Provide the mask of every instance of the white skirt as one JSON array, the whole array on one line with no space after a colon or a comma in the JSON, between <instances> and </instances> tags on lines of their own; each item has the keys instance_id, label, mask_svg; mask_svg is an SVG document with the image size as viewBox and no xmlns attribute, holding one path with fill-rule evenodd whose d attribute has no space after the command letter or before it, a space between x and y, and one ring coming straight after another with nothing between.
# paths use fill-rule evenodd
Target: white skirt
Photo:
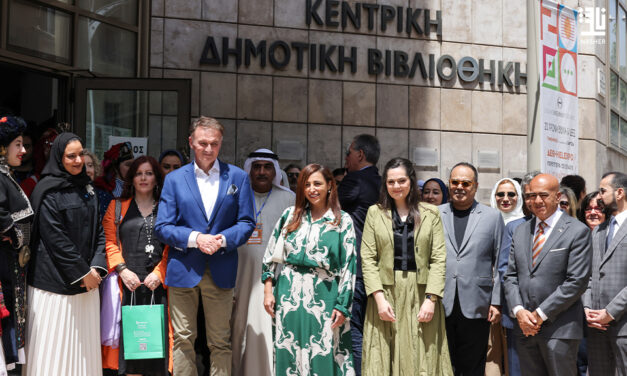
<instances>
[{"instance_id":1,"label":"white skirt","mask_svg":"<svg viewBox=\"0 0 627 376\"><path fill-rule=\"evenodd\" d=\"M63 295L41 290L28 285L28 310L26 348L26 362L22 374L28 376L46 376L50 375L81 376L102 375L102 365L100 339L100 313L99 290L95 289L85 293L74 295Z\"/></svg>"},{"instance_id":2,"label":"white skirt","mask_svg":"<svg viewBox=\"0 0 627 376\"><path fill-rule=\"evenodd\" d=\"M6 376L8 375L7 370L3 348L1 341L0 342L0 376Z\"/></svg>"}]
</instances>

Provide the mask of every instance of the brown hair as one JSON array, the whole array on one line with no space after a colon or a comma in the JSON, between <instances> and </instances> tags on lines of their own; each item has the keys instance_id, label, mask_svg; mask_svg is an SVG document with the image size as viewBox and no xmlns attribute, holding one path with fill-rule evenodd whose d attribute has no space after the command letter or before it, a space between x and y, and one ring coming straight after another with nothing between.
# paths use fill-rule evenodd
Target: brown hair
<instances>
[{"instance_id":1,"label":"brown hair","mask_svg":"<svg viewBox=\"0 0 627 376\"><path fill-rule=\"evenodd\" d=\"M154 157L142 155L134 160L129 169L126 175L122 194L119 198L123 200L135 197L135 192L133 181L136 173L139 168L139 166L145 163L149 163L155 175L156 184L153 193L153 197L157 202L159 199L161 190L163 186L164 178L164 174L162 168Z\"/></svg>"},{"instance_id":2,"label":"brown hair","mask_svg":"<svg viewBox=\"0 0 627 376\"><path fill-rule=\"evenodd\" d=\"M338 197L336 184L331 171L327 168L319 164L309 164L301 170L297 183L295 206L291 221L286 228L286 233L290 233L296 230L300 225L304 214L308 206L308 202L305 195L305 184L312 174L320 171L328 185L330 191L327 195L326 207L331 209L334 215L335 219L332 224L338 226L341 222L341 217L340 206Z\"/></svg>"},{"instance_id":3,"label":"brown hair","mask_svg":"<svg viewBox=\"0 0 627 376\"><path fill-rule=\"evenodd\" d=\"M387 162L384 168L382 176L382 181L380 191L379 200L377 204L381 209L393 211L395 207L394 200L390 195L387 188L387 179L389 170L400 167L404 169L410 182L410 190L405 200L407 204L409 211L408 215L413 218L415 228L418 228L420 221L420 214L419 207L423 207L419 199L416 173L411 161L407 159L399 157L396 157Z\"/></svg>"},{"instance_id":4,"label":"brown hair","mask_svg":"<svg viewBox=\"0 0 627 376\"><path fill-rule=\"evenodd\" d=\"M191 125L189 131L190 136L192 136L195 130L199 127L214 129L218 131L224 136L224 128L222 124L216 119L211 117L201 116L193 120Z\"/></svg>"}]
</instances>

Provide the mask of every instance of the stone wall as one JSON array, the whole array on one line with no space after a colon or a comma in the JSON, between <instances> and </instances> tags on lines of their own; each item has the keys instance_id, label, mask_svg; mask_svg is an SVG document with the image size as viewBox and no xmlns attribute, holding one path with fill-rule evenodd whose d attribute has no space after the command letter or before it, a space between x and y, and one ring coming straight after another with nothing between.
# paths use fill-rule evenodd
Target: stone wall
<instances>
[{"instance_id":1,"label":"stone wall","mask_svg":"<svg viewBox=\"0 0 627 376\"><path fill-rule=\"evenodd\" d=\"M459 78L444 82L436 75L434 80L368 74L365 55L368 48L404 50L411 56L414 52L433 53L436 58L448 54L457 60L464 56L522 63L522 71L526 73L526 2L521 0L383 0L375 3L397 6L441 10L442 34L409 38L392 27L386 30L348 27L342 32L341 28L305 24L305 0L152 0L150 77L190 78L192 82L192 115L206 115L219 118L227 128L221 158L241 166L248 152L260 147L289 148L297 160L282 160L283 165L289 162L309 163L318 162L333 168L342 166L344 149L354 135L361 133L376 134L383 147L380 166L395 155L412 159L416 147L438 150L436 166L419 168L419 178L446 177L455 162L468 161L478 164L479 151L498 153L497 168L480 168L480 199L485 202L493 185L501 176L520 176L527 168L526 153L526 85L516 89L510 86L460 82ZM356 73L312 70L306 58L300 72L293 61L283 69L275 69L269 64L264 68L254 61L250 66L236 66L233 56L226 66L199 64L203 48L208 35L214 36L219 48L221 37L228 37L233 46L236 37L258 40L333 44L358 47L358 65ZM587 162L594 154L604 153L607 140L607 117L604 99L596 95L596 68L605 66L605 46L584 46L580 58L580 170L585 179L596 180L608 162L597 157L596 166Z\"/></svg>"}]
</instances>

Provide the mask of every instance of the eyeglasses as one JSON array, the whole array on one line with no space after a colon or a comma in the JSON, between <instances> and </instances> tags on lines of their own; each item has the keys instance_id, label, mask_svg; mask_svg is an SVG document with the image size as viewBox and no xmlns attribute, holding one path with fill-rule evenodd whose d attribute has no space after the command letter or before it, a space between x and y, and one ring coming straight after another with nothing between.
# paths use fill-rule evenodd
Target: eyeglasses
<instances>
[{"instance_id":1,"label":"eyeglasses","mask_svg":"<svg viewBox=\"0 0 627 376\"><path fill-rule=\"evenodd\" d=\"M517 196L517 193L515 192L497 192L495 195L500 198L506 197L505 196L506 193L509 198L513 198Z\"/></svg>"},{"instance_id":2,"label":"eyeglasses","mask_svg":"<svg viewBox=\"0 0 627 376\"><path fill-rule=\"evenodd\" d=\"M543 201L547 199L550 195L550 194L546 192L543 192L539 193L527 193L524 195L525 199L530 200L534 200L539 196Z\"/></svg>"},{"instance_id":3,"label":"eyeglasses","mask_svg":"<svg viewBox=\"0 0 627 376\"><path fill-rule=\"evenodd\" d=\"M568 201L560 201L559 203L560 207L569 207L570 205Z\"/></svg>"},{"instance_id":4,"label":"eyeglasses","mask_svg":"<svg viewBox=\"0 0 627 376\"><path fill-rule=\"evenodd\" d=\"M461 184L463 188L468 188L472 186L473 184L473 182L468 180L458 180L454 179L449 181L451 187L456 187Z\"/></svg>"},{"instance_id":5,"label":"eyeglasses","mask_svg":"<svg viewBox=\"0 0 627 376\"><path fill-rule=\"evenodd\" d=\"M601 212L605 209L604 208L599 206L590 206L585 209L586 214L594 211Z\"/></svg>"},{"instance_id":6,"label":"eyeglasses","mask_svg":"<svg viewBox=\"0 0 627 376\"><path fill-rule=\"evenodd\" d=\"M289 177L287 178L298 178L299 174L298 172L289 172L285 174Z\"/></svg>"}]
</instances>

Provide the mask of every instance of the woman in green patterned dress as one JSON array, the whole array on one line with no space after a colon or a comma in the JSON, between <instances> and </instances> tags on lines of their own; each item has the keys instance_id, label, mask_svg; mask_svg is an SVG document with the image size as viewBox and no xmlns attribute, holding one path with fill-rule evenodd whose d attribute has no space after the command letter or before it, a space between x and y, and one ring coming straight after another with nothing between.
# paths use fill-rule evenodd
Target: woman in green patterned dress
<instances>
[{"instance_id":1,"label":"woman in green patterned dress","mask_svg":"<svg viewBox=\"0 0 627 376\"><path fill-rule=\"evenodd\" d=\"M340 210L335 181L327 168L317 164L310 164L302 170L298 179L295 206L286 209L274 228L264 256L262 280L265 286L264 308L274 319L274 362L276 375L354 375L351 337L349 320L353 295L356 262L354 229L350 216ZM277 257L274 246L283 239L282 257ZM281 262L283 267L279 271L277 267Z\"/></svg>"},{"instance_id":2,"label":"woman in green patterned dress","mask_svg":"<svg viewBox=\"0 0 627 376\"><path fill-rule=\"evenodd\" d=\"M393 158L384 168L379 203L370 207L365 221L361 249L363 277L368 300L364 325L362 376L395 375L445 376L453 374L445 330L445 316L441 300L444 291L445 277L446 253L442 222L437 207L426 203L419 203L415 171L411 161L401 158Z\"/></svg>"}]
</instances>

